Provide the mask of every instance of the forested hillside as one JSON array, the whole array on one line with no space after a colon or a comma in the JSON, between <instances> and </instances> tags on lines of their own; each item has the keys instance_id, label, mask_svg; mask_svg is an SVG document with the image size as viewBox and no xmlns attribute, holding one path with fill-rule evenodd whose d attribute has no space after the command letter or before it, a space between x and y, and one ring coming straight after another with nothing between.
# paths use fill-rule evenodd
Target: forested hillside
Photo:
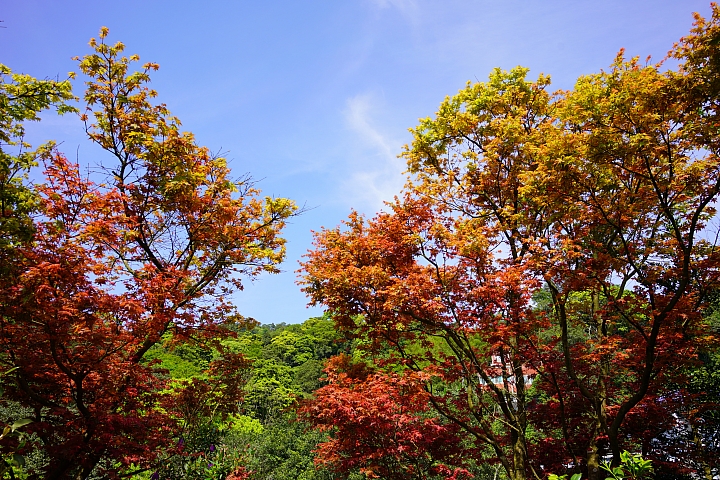
<instances>
[{"instance_id":1,"label":"forested hillside","mask_svg":"<svg viewBox=\"0 0 720 480\"><path fill-rule=\"evenodd\" d=\"M187 395L176 437L178 453L168 450L162 463L165 467L153 473L159 478L223 478L240 467L254 478L295 479L331 479L333 475L322 469L315 471L313 450L327 437L322 433L312 430L309 424L298 420L294 409L322 385L324 362L336 355L353 353L353 342L339 336L330 318L312 318L301 324L264 325L238 331L237 335L220 341L219 350L209 345L183 344L173 348L157 345L145 356L149 362L157 362L157 367L170 381L171 388L192 390L192 395ZM249 364L240 372L239 390L235 395L236 403L226 406L228 382L221 376L215 376L212 367L223 356L220 351L244 355ZM141 478L150 478L153 474L148 473Z\"/></svg>"},{"instance_id":2,"label":"forested hillside","mask_svg":"<svg viewBox=\"0 0 720 480\"><path fill-rule=\"evenodd\" d=\"M38 80L0 65L0 417L0 478L40 479L446 479L716 479L720 473L720 261L717 206L720 195L720 7L713 5L713 18L695 17L695 27L659 61L627 58L622 50L607 69L580 77L571 90L553 91L549 75L530 76L528 68L495 69L484 82L472 82L442 102L434 116L421 119L400 156L407 162L408 180L402 193L371 219L353 211L340 227L319 229L298 273L299 288L326 314L295 324L261 324L239 312L231 299L264 273L278 273L286 254L286 223L303 212L291 199L262 195L251 175L233 178L225 158L198 144L148 85L157 65L126 54L123 43L109 43L106 27L77 64L86 84L82 101L72 94L73 72L67 80ZM90 168L69 159L56 142L33 147L25 141L26 125L48 110L78 116L88 138L105 156Z\"/></svg>"}]
</instances>

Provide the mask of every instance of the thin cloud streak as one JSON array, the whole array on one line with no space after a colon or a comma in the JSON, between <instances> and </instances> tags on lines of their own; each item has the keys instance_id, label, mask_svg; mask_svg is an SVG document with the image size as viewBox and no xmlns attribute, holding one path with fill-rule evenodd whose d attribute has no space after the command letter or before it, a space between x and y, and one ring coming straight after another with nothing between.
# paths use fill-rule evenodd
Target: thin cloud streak
<instances>
[{"instance_id":1,"label":"thin cloud streak","mask_svg":"<svg viewBox=\"0 0 720 480\"><path fill-rule=\"evenodd\" d=\"M365 93L348 99L345 114L346 120L351 128L361 136L365 143L374 147L379 150L381 154L388 158L395 158L397 149L395 145L378 131L372 124L370 116L375 102L372 94Z\"/></svg>"},{"instance_id":2,"label":"thin cloud streak","mask_svg":"<svg viewBox=\"0 0 720 480\"><path fill-rule=\"evenodd\" d=\"M397 156L401 150L402 143L383 134L377 126L372 114L376 109L376 102L373 95L367 93L348 98L344 113L347 124L358 140L360 152L352 157L356 163L348 178L342 182L343 191L351 204L356 206L361 203L374 212L382 209L385 201L390 201L400 192L405 180L403 173L405 169L405 162Z\"/></svg>"}]
</instances>

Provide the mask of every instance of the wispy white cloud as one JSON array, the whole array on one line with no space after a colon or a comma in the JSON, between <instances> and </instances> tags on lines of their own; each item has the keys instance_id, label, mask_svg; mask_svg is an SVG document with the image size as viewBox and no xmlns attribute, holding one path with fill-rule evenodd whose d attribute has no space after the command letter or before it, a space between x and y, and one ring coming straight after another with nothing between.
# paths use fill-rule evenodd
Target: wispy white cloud
<instances>
[{"instance_id":1,"label":"wispy white cloud","mask_svg":"<svg viewBox=\"0 0 720 480\"><path fill-rule=\"evenodd\" d=\"M399 193L404 183L405 162L397 156L401 152L402 143L379 127L376 116L379 106L375 95L368 93L348 98L344 113L345 119L357 142L358 148L350 157L353 163L350 167L350 174L341 184L347 199L353 202L354 207L359 208L358 203L376 211L383 207L383 202L391 200Z\"/></svg>"},{"instance_id":2,"label":"wispy white cloud","mask_svg":"<svg viewBox=\"0 0 720 480\"><path fill-rule=\"evenodd\" d=\"M374 146L383 155L387 158L395 157L394 149L395 145L372 125L371 110L374 109L376 102L374 95L367 93L365 94L357 95L347 100L347 107L345 111L345 117L348 124L354 131L360 134L367 144Z\"/></svg>"}]
</instances>

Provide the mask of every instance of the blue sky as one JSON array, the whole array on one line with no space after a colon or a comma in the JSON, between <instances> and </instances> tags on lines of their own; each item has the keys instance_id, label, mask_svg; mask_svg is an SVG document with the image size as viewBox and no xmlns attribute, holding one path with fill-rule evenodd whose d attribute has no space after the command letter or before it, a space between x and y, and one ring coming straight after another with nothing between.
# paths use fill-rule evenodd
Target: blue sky
<instances>
[{"instance_id":1,"label":"blue sky","mask_svg":"<svg viewBox=\"0 0 720 480\"><path fill-rule=\"evenodd\" d=\"M431 116L445 96L454 94L469 81L483 81L494 67L509 69L519 64L531 68L531 75L550 74L555 88L571 88L577 77L607 67L622 46L631 55L663 57L672 44L691 29L693 11L709 16L709 2L693 0L674 1L436 0L152 1L0 0L0 62L17 71L43 78L59 76L77 68L71 57L88 53L87 41L104 25L110 28L110 41L123 41L127 52L140 54L141 60L159 63L162 69L152 75L153 88L199 142L214 151L226 151L232 170L239 175L249 172L257 179L264 194L291 198L311 209L287 227L288 258L280 275L262 277L234 297L241 313L265 323L297 323L322 312L318 308L306 309L306 299L295 284L298 259L311 247L311 230L337 226L353 208L370 216L402 188L404 164L397 156L410 138L407 129L416 125L419 118ZM82 124L73 116L50 116L29 129L32 143L53 139L62 143L61 150L82 164L97 164L104 154L85 139ZM79 76L75 93L80 96L83 88Z\"/></svg>"}]
</instances>

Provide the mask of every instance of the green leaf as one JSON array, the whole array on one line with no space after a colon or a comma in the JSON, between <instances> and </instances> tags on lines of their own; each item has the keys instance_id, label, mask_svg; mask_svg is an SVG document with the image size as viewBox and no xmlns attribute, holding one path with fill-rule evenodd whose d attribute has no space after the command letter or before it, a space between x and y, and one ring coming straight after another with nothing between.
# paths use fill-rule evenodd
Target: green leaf
<instances>
[{"instance_id":1,"label":"green leaf","mask_svg":"<svg viewBox=\"0 0 720 480\"><path fill-rule=\"evenodd\" d=\"M8 375L8 374L13 372L13 371L18 369L19 367L15 366L17 367L13 367L6 371L0 374L0 376L3 376Z\"/></svg>"},{"instance_id":2,"label":"green leaf","mask_svg":"<svg viewBox=\"0 0 720 480\"><path fill-rule=\"evenodd\" d=\"M19 428L33 422L33 420L28 418L18 420L12 424L11 428L13 432Z\"/></svg>"}]
</instances>

